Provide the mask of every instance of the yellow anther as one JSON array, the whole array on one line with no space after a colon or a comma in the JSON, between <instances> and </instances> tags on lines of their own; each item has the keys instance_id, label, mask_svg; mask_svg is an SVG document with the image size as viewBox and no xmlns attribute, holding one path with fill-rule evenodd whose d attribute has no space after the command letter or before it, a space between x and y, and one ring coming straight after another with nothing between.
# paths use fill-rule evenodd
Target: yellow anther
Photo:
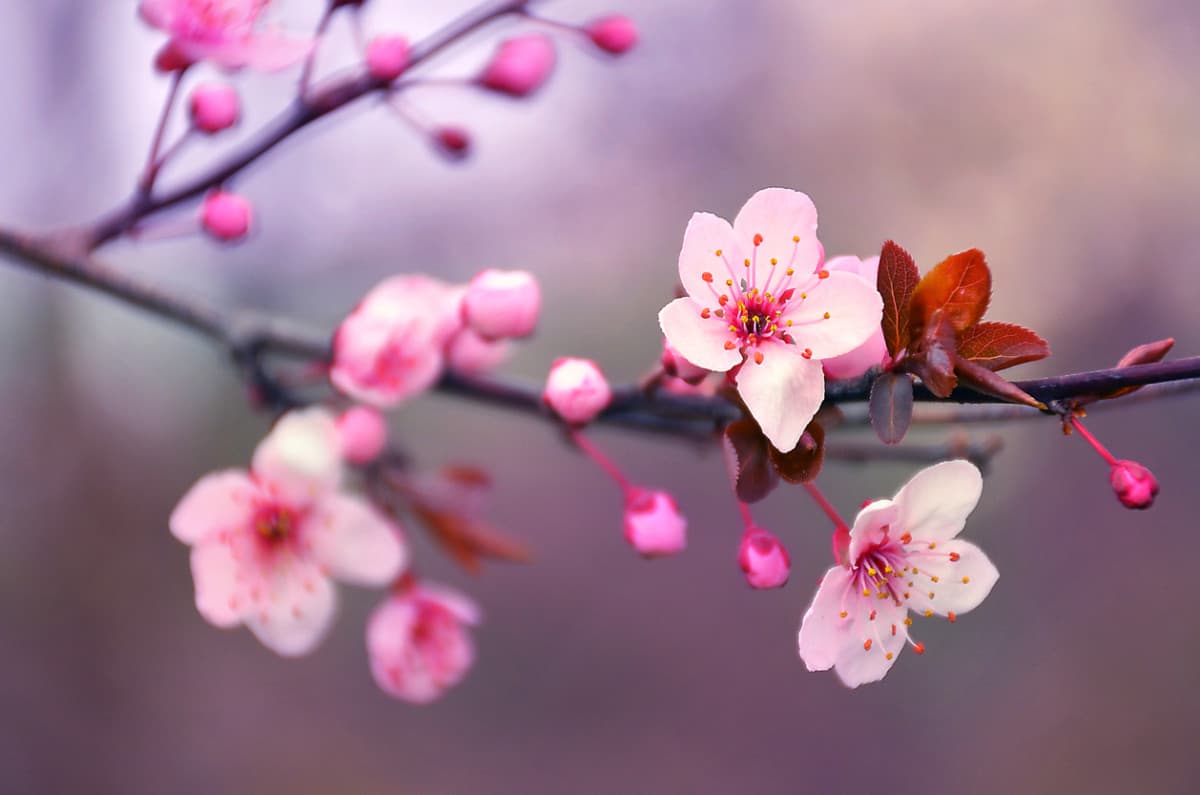
<instances>
[{"instance_id":1,"label":"yellow anther","mask_svg":"<svg viewBox=\"0 0 1200 795\"><path fill-rule=\"evenodd\" d=\"M928 548L931 550L936 548L936 542L930 542Z\"/></svg>"},{"instance_id":2,"label":"yellow anther","mask_svg":"<svg viewBox=\"0 0 1200 795\"><path fill-rule=\"evenodd\" d=\"M889 652L885 654L885 659L889 660L893 659L893 653Z\"/></svg>"},{"instance_id":3,"label":"yellow anther","mask_svg":"<svg viewBox=\"0 0 1200 795\"><path fill-rule=\"evenodd\" d=\"M961 579L963 584L968 584L969 582L969 577L965 576Z\"/></svg>"},{"instance_id":4,"label":"yellow anther","mask_svg":"<svg viewBox=\"0 0 1200 795\"><path fill-rule=\"evenodd\" d=\"M863 589L862 594L865 597L869 597L871 593L869 589Z\"/></svg>"},{"instance_id":5,"label":"yellow anther","mask_svg":"<svg viewBox=\"0 0 1200 795\"><path fill-rule=\"evenodd\" d=\"M807 292L803 292L799 295L802 300L806 300L807 296Z\"/></svg>"},{"instance_id":6,"label":"yellow anther","mask_svg":"<svg viewBox=\"0 0 1200 795\"><path fill-rule=\"evenodd\" d=\"M793 236L793 238L792 238L794 243L798 243L800 239L800 237L798 236Z\"/></svg>"},{"instance_id":7,"label":"yellow anther","mask_svg":"<svg viewBox=\"0 0 1200 795\"><path fill-rule=\"evenodd\" d=\"M770 259L770 263L773 267L774 266L778 264L778 262L777 258L772 258Z\"/></svg>"},{"instance_id":8,"label":"yellow anther","mask_svg":"<svg viewBox=\"0 0 1200 795\"><path fill-rule=\"evenodd\" d=\"M844 619L848 616L848 612L846 611L841 611L840 613L840 617Z\"/></svg>"},{"instance_id":9,"label":"yellow anther","mask_svg":"<svg viewBox=\"0 0 1200 795\"><path fill-rule=\"evenodd\" d=\"M794 324L792 319L788 319L786 322L786 326L790 327Z\"/></svg>"},{"instance_id":10,"label":"yellow anther","mask_svg":"<svg viewBox=\"0 0 1200 795\"><path fill-rule=\"evenodd\" d=\"M748 268L751 264L751 260L747 258L747 259L744 260L744 266Z\"/></svg>"},{"instance_id":11,"label":"yellow anther","mask_svg":"<svg viewBox=\"0 0 1200 795\"><path fill-rule=\"evenodd\" d=\"M829 312L825 312L823 315L823 318L826 319L830 319L831 316Z\"/></svg>"},{"instance_id":12,"label":"yellow anther","mask_svg":"<svg viewBox=\"0 0 1200 795\"><path fill-rule=\"evenodd\" d=\"M794 269L790 268L789 267L786 271L786 275L790 276L794 274Z\"/></svg>"},{"instance_id":13,"label":"yellow anther","mask_svg":"<svg viewBox=\"0 0 1200 795\"><path fill-rule=\"evenodd\" d=\"M934 574L931 578L932 582L937 583L939 582L939 577L935 575Z\"/></svg>"},{"instance_id":14,"label":"yellow anther","mask_svg":"<svg viewBox=\"0 0 1200 795\"><path fill-rule=\"evenodd\" d=\"M885 573L891 573L894 571L892 567L890 565L886 565L884 569Z\"/></svg>"},{"instance_id":15,"label":"yellow anther","mask_svg":"<svg viewBox=\"0 0 1200 795\"><path fill-rule=\"evenodd\" d=\"M732 287L733 283L732 279L727 279L725 283L726 285L727 286Z\"/></svg>"},{"instance_id":16,"label":"yellow anther","mask_svg":"<svg viewBox=\"0 0 1200 795\"><path fill-rule=\"evenodd\" d=\"M904 622L905 626L911 626L913 623L912 619L909 617L905 617Z\"/></svg>"},{"instance_id":17,"label":"yellow anther","mask_svg":"<svg viewBox=\"0 0 1200 795\"><path fill-rule=\"evenodd\" d=\"M873 577L874 576L878 573L876 569L872 567L873 568L868 568L868 574Z\"/></svg>"},{"instance_id":18,"label":"yellow anther","mask_svg":"<svg viewBox=\"0 0 1200 795\"><path fill-rule=\"evenodd\" d=\"M928 598L932 600L935 596L934 592L930 591L928 595Z\"/></svg>"},{"instance_id":19,"label":"yellow anther","mask_svg":"<svg viewBox=\"0 0 1200 795\"><path fill-rule=\"evenodd\" d=\"M715 256L720 257L724 254L722 249L716 249L715 252Z\"/></svg>"},{"instance_id":20,"label":"yellow anther","mask_svg":"<svg viewBox=\"0 0 1200 795\"><path fill-rule=\"evenodd\" d=\"M931 617L933 615L933 611L931 609L927 609L924 613L923 615L927 618Z\"/></svg>"}]
</instances>

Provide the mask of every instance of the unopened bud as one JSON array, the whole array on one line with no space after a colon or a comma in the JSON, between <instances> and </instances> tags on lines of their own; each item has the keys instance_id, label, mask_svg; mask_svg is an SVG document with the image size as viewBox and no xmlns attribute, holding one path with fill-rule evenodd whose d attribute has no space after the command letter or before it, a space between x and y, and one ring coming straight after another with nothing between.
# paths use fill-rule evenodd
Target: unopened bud
<instances>
[{"instance_id":1,"label":"unopened bud","mask_svg":"<svg viewBox=\"0 0 1200 795\"><path fill-rule=\"evenodd\" d=\"M1120 502L1127 508L1143 510L1150 507L1159 491L1159 485L1153 474L1145 467L1138 462L1127 460L1119 460L1112 466L1110 478L1112 487Z\"/></svg>"},{"instance_id":2,"label":"unopened bud","mask_svg":"<svg viewBox=\"0 0 1200 795\"><path fill-rule=\"evenodd\" d=\"M238 122L240 111L240 103L236 89L228 84L211 82L198 85L192 93L190 100L190 111L193 124L196 129L209 134L217 133L231 127Z\"/></svg>"},{"instance_id":3,"label":"unopened bud","mask_svg":"<svg viewBox=\"0 0 1200 795\"><path fill-rule=\"evenodd\" d=\"M376 409L365 406L355 406L344 413L337 419L337 428L340 447L344 459L353 464L364 465L377 459L386 446L387 426L383 415Z\"/></svg>"},{"instance_id":4,"label":"unopened bud","mask_svg":"<svg viewBox=\"0 0 1200 795\"><path fill-rule=\"evenodd\" d=\"M218 190L209 194L204 200L201 212L202 227L211 235L220 240L228 242L240 239L248 233L252 219L252 206L243 196Z\"/></svg>"},{"instance_id":5,"label":"unopened bud","mask_svg":"<svg viewBox=\"0 0 1200 795\"><path fill-rule=\"evenodd\" d=\"M790 558L786 549L775 535L761 528L749 528L743 535L738 554L738 562L743 571L750 586L757 589L769 589L781 587L788 581L790 570Z\"/></svg>"},{"instance_id":6,"label":"unopened bud","mask_svg":"<svg viewBox=\"0 0 1200 795\"><path fill-rule=\"evenodd\" d=\"M368 70L372 76L381 81L391 81L400 76L408 66L410 49L407 39L402 36L394 35L383 35L372 39L366 47L366 63Z\"/></svg>"},{"instance_id":7,"label":"unopened bud","mask_svg":"<svg viewBox=\"0 0 1200 795\"><path fill-rule=\"evenodd\" d=\"M471 142L469 134L466 130L458 127L441 127L433 132L433 141L441 152L451 158L460 159L468 154Z\"/></svg>"},{"instance_id":8,"label":"unopened bud","mask_svg":"<svg viewBox=\"0 0 1200 795\"><path fill-rule=\"evenodd\" d=\"M612 54L623 54L634 46L638 39L638 31L633 21L622 15L613 15L594 20L585 26L585 32L596 46Z\"/></svg>"},{"instance_id":9,"label":"unopened bud","mask_svg":"<svg viewBox=\"0 0 1200 795\"><path fill-rule=\"evenodd\" d=\"M550 38L543 34L530 34L512 38L503 42L479 78L479 83L486 88L515 97L527 96L540 87L549 76L555 64L556 56L554 45Z\"/></svg>"},{"instance_id":10,"label":"unopened bud","mask_svg":"<svg viewBox=\"0 0 1200 795\"><path fill-rule=\"evenodd\" d=\"M590 360L575 358L561 358L554 363L549 373L543 394L544 401L566 422L577 425L581 425L591 421L608 405L612 397L611 388L598 366Z\"/></svg>"},{"instance_id":11,"label":"unopened bud","mask_svg":"<svg viewBox=\"0 0 1200 795\"><path fill-rule=\"evenodd\" d=\"M195 62L182 52L180 48L172 41L168 41L157 53L153 64L157 70L164 73L176 72L187 68Z\"/></svg>"},{"instance_id":12,"label":"unopened bud","mask_svg":"<svg viewBox=\"0 0 1200 795\"><path fill-rule=\"evenodd\" d=\"M463 300L463 317L468 326L486 339L499 339L525 337L531 334L536 326L540 307L540 290L534 277L526 271L505 271L489 269L478 273L469 284Z\"/></svg>"},{"instance_id":13,"label":"unopened bud","mask_svg":"<svg viewBox=\"0 0 1200 795\"><path fill-rule=\"evenodd\" d=\"M625 539L644 557L659 557L674 554L683 550L686 546L687 521L680 513L674 500L668 493L634 487L627 493L625 515Z\"/></svg>"}]
</instances>

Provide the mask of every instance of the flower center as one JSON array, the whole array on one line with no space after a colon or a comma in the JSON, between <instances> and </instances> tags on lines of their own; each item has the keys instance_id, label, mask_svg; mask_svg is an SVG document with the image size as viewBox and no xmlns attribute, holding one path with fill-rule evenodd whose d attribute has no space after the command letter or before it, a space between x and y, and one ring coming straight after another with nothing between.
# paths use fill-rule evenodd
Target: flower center
<instances>
[{"instance_id":1,"label":"flower center","mask_svg":"<svg viewBox=\"0 0 1200 795\"><path fill-rule=\"evenodd\" d=\"M900 596L892 581L901 577L901 572L908 567L907 555L899 543L889 539L880 544L873 545L861 555L855 565L855 587L864 598L874 596L879 599L892 600L897 605L901 604Z\"/></svg>"},{"instance_id":2,"label":"flower center","mask_svg":"<svg viewBox=\"0 0 1200 795\"><path fill-rule=\"evenodd\" d=\"M259 537L272 545L283 543L296 533L299 523L299 516L291 509L285 506L274 503L268 503L261 506L256 513L253 520L253 527Z\"/></svg>"}]
</instances>

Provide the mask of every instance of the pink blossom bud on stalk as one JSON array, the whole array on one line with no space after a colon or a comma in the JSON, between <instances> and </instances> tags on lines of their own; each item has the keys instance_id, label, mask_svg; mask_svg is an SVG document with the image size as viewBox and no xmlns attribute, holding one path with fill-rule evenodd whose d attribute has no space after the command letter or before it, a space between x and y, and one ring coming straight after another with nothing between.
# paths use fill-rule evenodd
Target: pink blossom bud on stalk
<instances>
[{"instance_id":1,"label":"pink blossom bud on stalk","mask_svg":"<svg viewBox=\"0 0 1200 795\"><path fill-rule=\"evenodd\" d=\"M566 357L558 359L550 369L543 395L544 401L566 422L576 425L586 424L592 420L610 403L612 396L611 388L598 366L590 360Z\"/></svg>"},{"instance_id":2,"label":"pink blossom bud on stalk","mask_svg":"<svg viewBox=\"0 0 1200 795\"><path fill-rule=\"evenodd\" d=\"M366 406L355 406L344 413L337 419L337 430L341 452L344 459L353 464L363 465L376 460L385 448L387 436L387 425L381 413L376 409Z\"/></svg>"},{"instance_id":3,"label":"pink blossom bud on stalk","mask_svg":"<svg viewBox=\"0 0 1200 795\"><path fill-rule=\"evenodd\" d=\"M644 557L659 557L678 553L686 547L687 520L680 514L674 499L666 492L649 490L638 487L630 487L626 493L625 524L625 539Z\"/></svg>"},{"instance_id":4,"label":"pink blossom bud on stalk","mask_svg":"<svg viewBox=\"0 0 1200 795\"><path fill-rule=\"evenodd\" d=\"M248 233L252 220L252 207L245 198L235 194L219 190L209 193L204 200L201 212L202 227L211 235L221 241L230 242L240 239Z\"/></svg>"},{"instance_id":5,"label":"pink blossom bud on stalk","mask_svg":"<svg viewBox=\"0 0 1200 795\"><path fill-rule=\"evenodd\" d=\"M738 562L743 571L750 586L757 589L769 589L781 587L787 583L790 571L790 558L786 549L775 535L761 528L748 528L742 538L738 555Z\"/></svg>"},{"instance_id":6,"label":"pink blossom bud on stalk","mask_svg":"<svg viewBox=\"0 0 1200 795\"><path fill-rule=\"evenodd\" d=\"M540 307L540 290L534 277L526 271L505 271L489 269L478 273L469 285L463 301L463 317L468 326L485 339L517 338L527 336L534 331Z\"/></svg>"},{"instance_id":7,"label":"pink blossom bud on stalk","mask_svg":"<svg viewBox=\"0 0 1200 795\"><path fill-rule=\"evenodd\" d=\"M597 19L587 24L584 30L593 43L601 49L612 54L617 55L625 53L637 43L638 37L638 31L633 21L622 15L613 15Z\"/></svg>"},{"instance_id":8,"label":"pink blossom bud on stalk","mask_svg":"<svg viewBox=\"0 0 1200 795\"><path fill-rule=\"evenodd\" d=\"M213 134L229 128L236 124L240 115L239 97L234 87L227 84L210 82L198 85L193 91L190 101L190 110L193 126L204 133Z\"/></svg>"},{"instance_id":9,"label":"pink blossom bud on stalk","mask_svg":"<svg viewBox=\"0 0 1200 795\"><path fill-rule=\"evenodd\" d=\"M1159 490L1159 485L1153 474L1145 467L1137 462L1129 460L1119 460L1114 463L1111 470L1111 481L1112 487L1121 503L1127 508L1143 510L1151 507Z\"/></svg>"},{"instance_id":10,"label":"pink blossom bud on stalk","mask_svg":"<svg viewBox=\"0 0 1200 795\"><path fill-rule=\"evenodd\" d=\"M448 126L439 128L433 133L433 141L440 151L451 158L460 159L467 155L470 147L471 141L469 133L463 128Z\"/></svg>"},{"instance_id":11,"label":"pink blossom bud on stalk","mask_svg":"<svg viewBox=\"0 0 1200 795\"><path fill-rule=\"evenodd\" d=\"M689 361L684 357L664 337L663 350L661 361L661 365L666 373L687 383L693 385L697 384L709 374L709 370L697 366Z\"/></svg>"},{"instance_id":12,"label":"pink blossom bud on stalk","mask_svg":"<svg viewBox=\"0 0 1200 795\"><path fill-rule=\"evenodd\" d=\"M501 363L508 356L511 346L507 341L491 341L483 338L471 329L462 329L452 339L446 349L447 364L450 369L463 374L476 374L489 371Z\"/></svg>"},{"instance_id":13,"label":"pink blossom bud on stalk","mask_svg":"<svg viewBox=\"0 0 1200 795\"><path fill-rule=\"evenodd\" d=\"M541 86L549 76L555 64L556 56L553 43L549 37L543 34L529 34L508 39L501 44L490 62L478 79L480 84L485 88L514 97L525 97Z\"/></svg>"},{"instance_id":14,"label":"pink blossom bud on stalk","mask_svg":"<svg viewBox=\"0 0 1200 795\"><path fill-rule=\"evenodd\" d=\"M384 35L372 39L366 48L366 63L368 70L372 76L379 80L388 81L394 80L402 74L409 64L409 45L407 39L402 36L394 35Z\"/></svg>"}]
</instances>

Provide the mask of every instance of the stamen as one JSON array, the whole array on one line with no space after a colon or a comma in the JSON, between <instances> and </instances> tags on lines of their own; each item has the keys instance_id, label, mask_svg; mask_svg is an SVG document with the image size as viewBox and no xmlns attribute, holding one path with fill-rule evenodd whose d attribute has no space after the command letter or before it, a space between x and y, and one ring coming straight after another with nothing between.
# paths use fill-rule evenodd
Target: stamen
<instances>
[{"instance_id":1,"label":"stamen","mask_svg":"<svg viewBox=\"0 0 1200 795\"><path fill-rule=\"evenodd\" d=\"M725 350L732 350L736 348L735 342L731 341L726 341L724 345Z\"/></svg>"},{"instance_id":2,"label":"stamen","mask_svg":"<svg viewBox=\"0 0 1200 795\"><path fill-rule=\"evenodd\" d=\"M753 242L755 246L760 246L763 241L763 236L756 233L753 238Z\"/></svg>"},{"instance_id":3,"label":"stamen","mask_svg":"<svg viewBox=\"0 0 1200 795\"><path fill-rule=\"evenodd\" d=\"M870 638L864 641L863 648L868 651L871 649L873 642Z\"/></svg>"},{"instance_id":4,"label":"stamen","mask_svg":"<svg viewBox=\"0 0 1200 795\"><path fill-rule=\"evenodd\" d=\"M825 312L822 317L827 320L828 318L829 320L831 316L829 312Z\"/></svg>"},{"instance_id":5,"label":"stamen","mask_svg":"<svg viewBox=\"0 0 1200 795\"><path fill-rule=\"evenodd\" d=\"M964 584L968 584L970 582L970 578L968 576L964 576L962 579L962 583Z\"/></svg>"},{"instance_id":6,"label":"stamen","mask_svg":"<svg viewBox=\"0 0 1200 795\"><path fill-rule=\"evenodd\" d=\"M949 553L949 558L951 562L957 562L960 558L960 553L956 552Z\"/></svg>"},{"instance_id":7,"label":"stamen","mask_svg":"<svg viewBox=\"0 0 1200 795\"><path fill-rule=\"evenodd\" d=\"M952 611L948 611L947 616L950 623L956 623L956 614Z\"/></svg>"},{"instance_id":8,"label":"stamen","mask_svg":"<svg viewBox=\"0 0 1200 795\"><path fill-rule=\"evenodd\" d=\"M706 271L702 273L702 277L703 281L710 283L713 281L713 274Z\"/></svg>"},{"instance_id":9,"label":"stamen","mask_svg":"<svg viewBox=\"0 0 1200 795\"><path fill-rule=\"evenodd\" d=\"M802 357L806 359L811 359L813 355L811 349L805 348L802 352Z\"/></svg>"},{"instance_id":10,"label":"stamen","mask_svg":"<svg viewBox=\"0 0 1200 795\"><path fill-rule=\"evenodd\" d=\"M823 269L818 271L817 275L819 279L827 279L830 275L830 271Z\"/></svg>"},{"instance_id":11,"label":"stamen","mask_svg":"<svg viewBox=\"0 0 1200 795\"><path fill-rule=\"evenodd\" d=\"M764 354L760 351L755 351L754 357L755 363L761 365L764 360Z\"/></svg>"}]
</instances>

